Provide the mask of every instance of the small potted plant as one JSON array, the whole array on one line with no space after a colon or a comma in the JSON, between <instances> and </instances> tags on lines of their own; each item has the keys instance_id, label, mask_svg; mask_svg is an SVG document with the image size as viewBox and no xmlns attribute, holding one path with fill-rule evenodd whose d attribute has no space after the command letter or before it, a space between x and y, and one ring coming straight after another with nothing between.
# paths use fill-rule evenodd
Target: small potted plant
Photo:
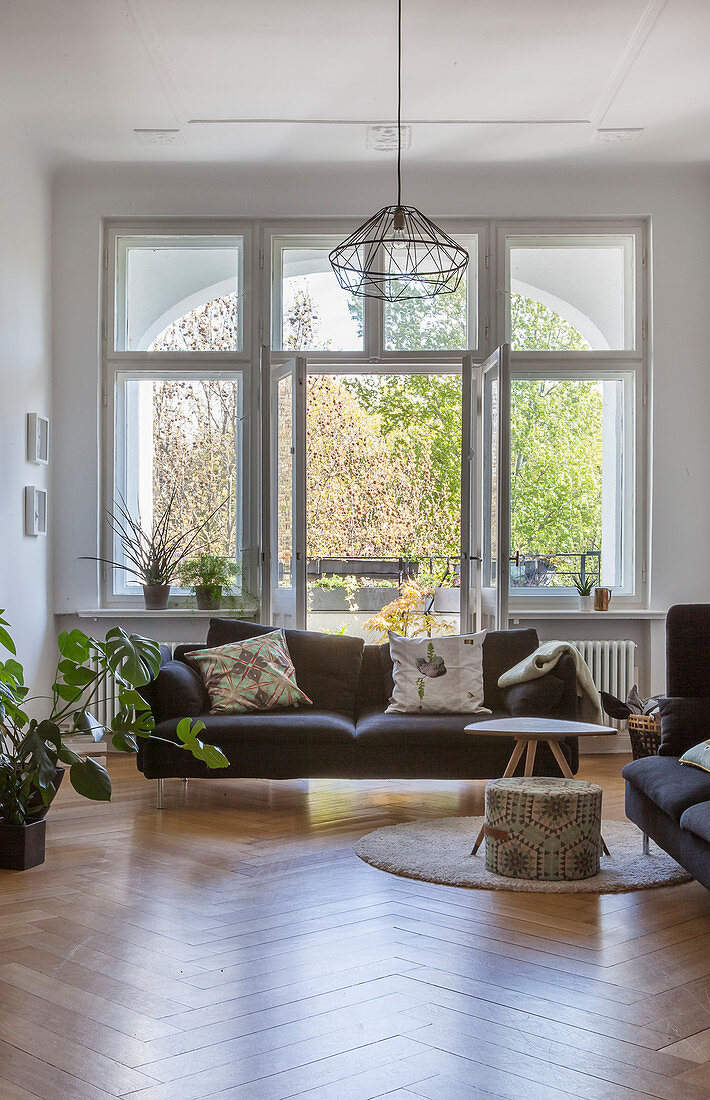
<instances>
[{"instance_id":1,"label":"small potted plant","mask_svg":"<svg viewBox=\"0 0 710 1100\"><path fill-rule=\"evenodd\" d=\"M140 517L134 521L123 499L115 504L115 514L107 513L107 522L123 551L123 561L91 556L86 556L81 560L95 560L123 570L138 579L143 589L145 608L149 610L163 610L168 607L172 582L200 534L226 502L221 502L199 526L172 533L172 512L176 495L173 491L163 510L153 522L151 530L147 531L141 526Z\"/></svg>"},{"instance_id":2,"label":"small potted plant","mask_svg":"<svg viewBox=\"0 0 710 1100\"><path fill-rule=\"evenodd\" d=\"M108 733L117 751L136 752L139 738L162 740L153 733L155 722L142 691L160 669L160 648L157 642L113 628L102 643L75 629L58 635L59 657L51 696L31 698L6 620L0 611L0 648L11 655L0 662L0 869L24 870L44 862L46 826L45 816L57 792L67 764L71 784L79 794L91 800L108 801L111 797L111 782L107 770L90 756L83 759L70 748L72 734L90 734L97 743ZM227 766L228 762L220 750L197 739L205 724L184 717L177 725L177 741L167 743L190 752L210 768ZM108 728L95 719L91 709L107 697L109 678L118 686L118 709ZM29 703L36 710L43 701L46 705L46 718L29 717Z\"/></svg>"},{"instance_id":3,"label":"small potted plant","mask_svg":"<svg viewBox=\"0 0 710 1100\"><path fill-rule=\"evenodd\" d=\"M594 580L593 576L586 576L583 578L580 573L572 576L572 583L578 594L579 604L580 611L589 611L593 610L593 596Z\"/></svg>"},{"instance_id":4,"label":"small potted plant","mask_svg":"<svg viewBox=\"0 0 710 1100\"><path fill-rule=\"evenodd\" d=\"M181 566L180 573L182 584L193 589L196 599L197 609L202 610L218 610L222 604L223 591L233 586L239 574L236 561L204 551L194 558L187 561Z\"/></svg>"}]
</instances>

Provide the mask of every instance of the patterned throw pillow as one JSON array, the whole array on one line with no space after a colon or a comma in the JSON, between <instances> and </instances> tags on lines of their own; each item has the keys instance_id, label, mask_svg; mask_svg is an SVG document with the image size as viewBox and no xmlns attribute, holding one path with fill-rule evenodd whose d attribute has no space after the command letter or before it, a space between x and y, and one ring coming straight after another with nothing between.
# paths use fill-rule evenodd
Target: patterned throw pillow
<instances>
[{"instance_id":1,"label":"patterned throw pillow","mask_svg":"<svg viewBox=\"0 0 710 1100\"><path fill-rule=\"evenodd\" d=\"M393 671L394 687L390 705L386 710L390 713L490 713L483 705L484 690L482 646L486 631L471 635L430 638L406 638L389 632L390 652L394 667Z\"/></svg>"},{"instance_id":2,"label":"patterned throw pillow","mask_svg":"<svg viewBox=\"0 0 710 1100\"><path fill-rule=\"evenodd\" d=\"M312 705L312 701L297 685L294 668L282 629L241 642L233 643L188 654L186 658L201 675L210 699L210 713L234 714L283 708L296 708L303 705Z\"/></svg>"},{"instance_id":3,"label":"patterned throw pillow","mask_svg":"<svg viewBox=\"0 0 710 1100\"><path fill-rule=\"evenodd\" d=\"M710 772L710 740L700 743L687 750L680 759L680 763L697 767Z\"/></svg>"}]
</instances>

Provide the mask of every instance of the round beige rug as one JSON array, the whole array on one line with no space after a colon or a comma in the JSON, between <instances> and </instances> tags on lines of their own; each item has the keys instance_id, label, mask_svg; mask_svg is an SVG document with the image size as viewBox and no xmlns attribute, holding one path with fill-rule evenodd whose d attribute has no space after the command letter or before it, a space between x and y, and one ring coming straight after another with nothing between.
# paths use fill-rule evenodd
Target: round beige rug
<instances>
[{"instance_id":1,"label":"round beige rug","mask_svg":"<svg viewBox=\"0 0 710 1100\"><path fill-rule=\"evenodd\" d=\"M475 857L469 854L483 822L482 816L419 821L380 828L363 837L355 846L355 852L364 861L384 871L401 876L450 886L528 892L581 893L612 893L648 889L691 881L692 877L667 854L651 842L649 856L643 855L641 832L629 821L603 820L602 833L611 854L609 858L602 854L600 873L588 879L569 882L552 882L509 878L486 871L484 843Z\"/></svg>"}]
</instances>

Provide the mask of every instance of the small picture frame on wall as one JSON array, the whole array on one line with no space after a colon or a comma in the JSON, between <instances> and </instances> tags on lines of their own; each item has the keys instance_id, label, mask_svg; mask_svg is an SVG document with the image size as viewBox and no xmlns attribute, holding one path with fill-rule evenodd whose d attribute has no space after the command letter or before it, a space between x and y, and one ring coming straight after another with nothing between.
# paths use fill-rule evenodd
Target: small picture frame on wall
<instances>
[{"instance_id":1,"label":"small picture frame on wall","mask_svg":"<svg viewBox=\"0 0 710 1100\"><path fill-rule=\"evenodd\" d=\"M36 464L46 465L49 461L49 434L50 424L49 419L36 413L27 413L27 460Z\"/></svg>"},{"instance_id":2,"label":"small picture frame on wall","mask_svg":"<svg viewBox=\"0 0 710 1100\"><path fill-rule=\"evenodd\" d=\"M34 537L47 534L47 492L34 486L27 485L24 490L25 498L25 534Z\"/></svg>"}]
</instances>

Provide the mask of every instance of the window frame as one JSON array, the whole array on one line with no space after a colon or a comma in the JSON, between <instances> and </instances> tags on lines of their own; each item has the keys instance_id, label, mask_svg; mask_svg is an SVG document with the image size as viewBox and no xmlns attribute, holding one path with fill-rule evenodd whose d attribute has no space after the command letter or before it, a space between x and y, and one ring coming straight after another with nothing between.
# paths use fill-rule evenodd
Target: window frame
<instances>
[{"instance_id":1,"label":"window frame","mask_svg":"<svg viewBox=\"0 0 710 1100\"><path fill-rule=\"evenodd\" d=\"M257 590L258 554L258 500L253 489L258 482L258 455L254 454L256 438L254 426L258 419L258 387L253 384L258 375L258 350L255 346L254 335L258 328L261 305L258 294L259 276L254 245L255 223L244 219L140 218L136 219L104 219L102 227L102 275L101 302L103 321L101 326L102 428L103 447L100 468L101 495L104 509L110 509L117 492L117 449L120 445L119 426L116 421L118 375L126 374L138 377L167 376L206 377L238 375L241 380L242 413L240 427L242 461L239 498L241 517L241 553L244 587L252 591ZM117 238L122 237L158 238L167 236L218 236L243 238L242 265L243 293L241 349L229 351L116 351L115 345L117 290L119 280ZM99 570L99 593L101 607L135 609L142 606L140 590L131 592L124 583L114 590L114 569L103 563ZM114 543L112 535L102 515L98 520L97 543L101 558L112 559ZM192 611L187 590L174 587L171 596L171 608Z\"/></svg>"},{"instance_id":2,"label":"window frame","mask_svg":"<svg viewBox=\"0 0 710 1100\"><path fill-rule=\"evenodd\" d=\"M508 289L508 260L507 237L529 237L533 240L547 236L557 238L567 236L571 238L611 238L617 236L631 236L634 240L634 282L632 290L634 313L634 349L577 351L561 350L511 350L511 363L519 357L552 360L569 358L591 360L643 360L647 334L647 290L646 283L647 261L647 228L643 221L623 219L590 219L586 221L546 220L532 219L528 221L514 221L498 222L496 230L495 325L497 344L510 340L507 303Z\"/></svg>"},{"instance_id":3,"label":"window frame","mask_svg":"<svg viewBox=\"0 0 710 1100\"><path fill-rule=\"evenodd\" d=\"M358 220L329 217L270 220L233 218L138 217L102 219L100 318L99 337L102 421L99 483L104 507L114 500L114 461L116 441L114 413L116 373L135 370L218 373L243 372L243 518L244 584L258 592L261 563L261 507L266 498L261 481L261 403L260 358L264 347L268 354L276 313L273 307L274 238L311 242L314 237L341 240L356 228ZM364 348L357 352L306 352L310 372L405 373L460 371L462 353L469 352L478 366L505 337L505 236L583 235L602 236L634 234L636 240L635 269L636 348L632 351L553 352L545 351L510 352L513 377L521 370L548 373L554 368L634 373L634 469L633 594L614 594L614 608L646 608L648 599L649 511L651 465L649 453L648 412L652 341L649 322L649 218L437 218L449 233L478 236L476 284L477 348L437 352L384 351L384 304L365 298ZM176 352L122 352L114 350L116 236L177 236L181 235L243 237L243 337L240 351ZM531 614L531 596L537 596L536 610L566 612L577 607L573 589L538 589L531 593L511 592L511 618L518 611ZM138 597L114 597L103 566L100 585L100 606L139 607ZM106 522L97 519L99 554L107 556ZM289 349L270 351L273 367L295 354Z\"/></svg>"},{"instance_id":4,"label":"window frame","mask_svg":"<svg viewBox=\"0 0 710 1100\"><path fill-rule=\"evenodd\" d=\"M624 444L621 467L623 478L622 496L618 504L622 544L621 548L622 584L614 589L614 601L633 599L636 595L639 518L637 514L637 503L640 486L638 452L639 441L638 422L638 373L627 366L601 366L596 363L577 364L568 357L563 364L559 359L546 365L523 366L519 363L511 367L511 383L518 380L552 379L589 381L621 381L623 388L624 411L623 434ZM543 595L543 602L558 605L558 609L563 609L572 601L576 602L576 591L570 586L519 587L510 585L510 606L517 610L523 610L530 601L538 600ZM511 553L528 548L511 546Z\"/></svg>"},{"instance_id":5,"label":"window frame","mask_svg":"<svg viewBox=\"0 0 710 1100\"><path fill-rule=\"evenodd\" d=\"M469 352L484 359L490 328L488 313L482 306L484 299L481 293L490 259L489 234L490 223L484 220L458 219L439 219L439 224L454 237L474 237L477 243L475 261L469 265L469 284L467 330L476 334L475 347L438 351L408 351L386 350L384 344L384 302L365 296L363 318L363 348L358 351L300 351L310 362L342 364L366 362L383 365L383 372L391 372L390 364L405 363L434 364L438 362L454 362L460 365L461 354ZM294 355L294 349L283 349L276 345L281 343L282 308L281 295L282 264L280 257L286 247L318 247L321 241L324 247L333 247L355 230L357 222L332 222L322 219L315 222L299 220L265 223L262 229L262 256L265 262L263 289L265 306L270 307L269 324L264 329L270 333L272 362L279 363ZM470 290L472 273L474 277L474 292Z\"/></svg>"},{"instance_id":6,"label":"window frame","mask_svg":"<svg viewBox=\"0 0 710 1100\"><path fill-rule=\"evenodd\" d=\"M627 350L575 351L522 350L510 352L511 378L523 371L546 376L552 371L568 369L583 377L586 370L596 374L627 372L633 379L633 475L626 480L625 491L630 492L633 485L633 538L627 542L623 564L625 582L623 590L613 592L613 609L639 609L647 607L649 591L649 510L651 465L649 456L648 413L651 343L649 319L649 254L650 222L649 218L594 218L584 219L497 219L494 224L495 251L494 276L490 284L492 325L496 343L505 342L507 327L507 254L506 241L508 237L596 237L633 236L635 243L634 270L635 347ZM572 588L521 590L510 588L510 613L529 611L535 599L540 610L568 611L577 608L576 594Z\"/></svg>"},{"instance_id":7,"label":"window frame","mask_svg":"<svg viewBox=\"0 0 710 1100\"><path fill-rule=\"evenodd\" d=\"M245 369L198 371L157 366L152 369L133 369L117 370L114 375L113 400L114 445L113 454L113 489L127 500L127 450L124 445L127 438L128 421L124 384L133 381L178 381L182 378L192 381L208 380L235 381L239 384L239 415L235 428L235 440L238 469L243 472L236 487L236 544L238 549L235 559L239 568L243 568L244 542L244 520L247 486L244 474L245 450L245 412L248 400L249 376ZM107 592L114 600L135 602L141 596L135 585L128 585L128 575L118 567L108 567ZM191 590L174 583L171 589L171 602L179 598L181 606L188 606ZM107 531L107 558L118 560L118 538Z\"/></svg>"}]
</instances>

